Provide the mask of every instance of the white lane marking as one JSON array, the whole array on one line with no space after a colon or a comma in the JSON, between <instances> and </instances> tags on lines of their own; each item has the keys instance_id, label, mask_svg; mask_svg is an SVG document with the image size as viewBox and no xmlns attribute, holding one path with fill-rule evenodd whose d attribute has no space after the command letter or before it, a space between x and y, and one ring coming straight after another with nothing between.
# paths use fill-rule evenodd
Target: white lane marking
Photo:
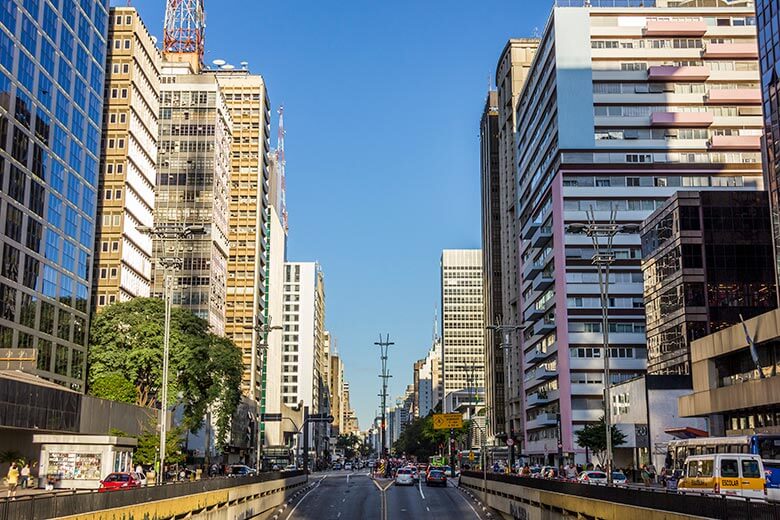
<instances>
[{"instance_id":1,"label":"white lane marking","mask_svg":"<svg viewBox=\"0 0 780 520\"><path fill-rule=\"evenodd\" d=\"M423 500L425 500L425 496L422 490L422 484L420 480L418 483L419 492Z\"/></svg>"},{"instance_id":2,"label":"white lane marking","mask_svg":"<svg viewBox=\"0 0 780 520\"><path fill-rule=\"evenodd\" d=\"M426 505L426 509L429 513L430 512L430 508L427 506Z\"/></svg>"},{"instance_id":3,"label":"white lane marking","mask_svg":"<svg viewBox=\"0 0 780 520\"><path fill-rule=\"evenodd\" d=\"M306 499L308 495L318 487L325 478L327 478L326 474L322 479L305 494L301 499L291 510L287 518L288 520L292 517L296 510L299 505Z\"/></svg>"},{"instance_id":4,"label":"white lane marking","mask_svg":"<svg viewBox=\"0 0 780 520\"><path fill-rule=\"evenodd\" d=\"M458 491L458 496L460 496L473 512L478 520L482 520L478 513L465 497L459 492Z\"/></svg>"},{"instance_id":5,"label":"white lane marking","mask_svg":"<svg viewBox=\"0 0 780 520\"><path fill-rule=\"evenodd\" d=\"M349 486L350 476L350 474L347 474L347 486Z\"/></svg>"},{"instance_id":6,"label":"white lane marking","mask_svg":"<svg viewBox=\"0 0 780 520\"><path fill-rule=\"evenodd\" d=\"M340 517L342 513L340 511L337 516L337 518L341 518Z\"/></svg>"}]
</instances>

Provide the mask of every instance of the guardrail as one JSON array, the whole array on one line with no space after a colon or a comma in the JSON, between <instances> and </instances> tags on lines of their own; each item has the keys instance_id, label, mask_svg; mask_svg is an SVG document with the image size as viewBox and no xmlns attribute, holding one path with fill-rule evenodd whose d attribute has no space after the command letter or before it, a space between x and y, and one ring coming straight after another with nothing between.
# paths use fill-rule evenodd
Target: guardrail
<instances>
[{"instance_id":1,"label":"guardrail","mask_svg":"<svg viewBox=\"0 0 780 520\"><path fill-rule=\"evenodd\" d=\"M13 500L6 498L0 499L0 520L42 520L134 505L220 490L234 487L290 478L304 475L303 471L264 472L256 476L214 478L188 482L178 482L132 489L99 493L95 490L76 490L72 491L20 496Z\"/></svg>"},{"instance_id":2,"label":"guardrail","mask_svg":"<svg viewBox=\"0 0 780 520\"><path fill-rule=\"evenodd\" d=\"M619 504L687 515L728 520L775 520L780 518L780 504L761 500L727 496L684 493L650 488L640 489L630 487L588 484L502 474L493 474L487 473L487 480L531 488L537 490L576 496L590 499L617 503ZM483 476L482 472L464 471L461 477L469 477L479 481L473 484L465 484L465 486L483 493L482 482ZM519 501L518 497L492 489L488 486L487 493Z\"/></svg>"}]
</instances>

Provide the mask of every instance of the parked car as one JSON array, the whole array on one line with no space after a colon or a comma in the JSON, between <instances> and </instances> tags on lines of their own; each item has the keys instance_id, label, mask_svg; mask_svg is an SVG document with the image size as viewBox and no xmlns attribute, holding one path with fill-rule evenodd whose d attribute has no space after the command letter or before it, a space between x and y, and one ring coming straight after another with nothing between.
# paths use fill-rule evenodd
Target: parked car
<instances>
[{"instance_id":1,"label":"parked car","mask_svg":"<svg viewBox=\"0 0 780 520\"><path fill-rule=\"evenodd\" d=\"M433 470L429 471L426 477L426 486L447 486L447 478L443 470L437 469Z\"/></svg>"},{"instance_id":2,"label":"parked car","mask_svg":"<svg viewBox=\"0 0 780 520\"><path fill-rule=\"evenodd\" d=\"M348 462L344 464L344 469L348 471L352 471L353 467L352 463Z\"/></svg>"},{"instance_id":3,"label":"parked car","mask_svg":"<svg viewBox=\"0 0 780 520\"><path fill-rule=\"evenodd\" d=\"M613 471L612 474L612 480L613 484L618 485L626 485L627 483L627 478L625 474L621 471Z\"/></svg>"},{"instance_id":4,"label":"parked car","mask_svg":"<svg viewBox=\"0 0 780 520\"><path fill-rule=\"evenodd\" d=\"M288 464L290 465L285 466L283 470L284 471L295 471L298 469L296 465L292 464Z\"/></svg>"},{"instance_id":5,"label":"parked car","mask_svg":"<svg viewBox=\"0 0 780 520\"><path fill-rule=\"evenodd\" d=\"M147 485L147 479L144 473L142 472L131 472L141 483L142 487Z\"/></svg>"},{"instance_id":6,"label":"parked car","mask_svg":"<svg viewBox=\"0 0 780 520\"><path fill-rule=\"evenodd\" d=\"M678 491L689 492L710 493L723 495L765 499L767 495L765 473L762 460L758 454L729 453L725 454L696 455L687 457L685 464L684 473L677 486Z\"/></svg>"},{"instance_id":7,"label":"parked car","mask_svg":"<svg viewBox=\"0 0 780 520\"><path fill-rule=\"evenodd\" d=\"M395 481L396 485L414 485L414 481L411 469L407 468L401 468L396 471Z\"/></svg>"},{"instance_id":8,"label":"parked car","mask_svg":"<svg viewBox=\"0 0 780 520\"><path fill-rule=\"evenodd\" d=\"M98 490L100 492L114 491L137 488L141 487L141 481L135 472L115 472L110 474L100 481L100 486Z\"/></svg>"},{"instance_id":9,"label":"parked car","mask_svg":"<svg viewBox=\"0 0 780 520\"><path fill-rule=\"evenodd\" d=\"M594 471L590 470L588 471L584 471L579 475L578 480L580 483L591 484L600 484L607 485L607 473L600 471Z\"/></svg>"},{"instance_id":10,"label":"parked car","mask_svg":"<svg viewBox=\"0 0 780 520\"><path fill-rule=\"evenodd\" d=\"M228 474L229 477L240 477L253 476L256 474L256 470L245 465L238 464L230 466Z\"/></svg>"},{"instance_id":11,"label":"parked car","mask_svg":"<svg viewBox=\"0 0 780 520\"><path fill-rule=\"evenodd\" d=\"M332 469L335 470L341 470L342 468L342 464L337 462L332 465Z\"/></svg>"}]
</instances>

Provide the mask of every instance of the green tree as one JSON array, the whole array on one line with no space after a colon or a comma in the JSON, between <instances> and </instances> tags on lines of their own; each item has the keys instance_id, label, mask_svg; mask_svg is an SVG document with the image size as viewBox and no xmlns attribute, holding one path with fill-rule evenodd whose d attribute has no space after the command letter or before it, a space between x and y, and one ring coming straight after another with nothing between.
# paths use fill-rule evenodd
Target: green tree
<instances>
[{"instance_id":1,"label":"green tree","mask_svg":"<svg viewBox=\"0 0 780 520\"><path fill-rule=\"evenodd\" d=\"M153 466L158 458L159 448L160 444L159 439L159 433L153 429L144 431L138 439L138 444L134 456L134 461L141 464ZM168 432L166 436L166 464L172 464L183 463L185 460L185 454L183 449L184 439L187 430L183 427L179 426Z\"/></svg>"},{"instance_id":2,"label":"green tree","mask_svg":"<svg viewBox=\"0 0 780 520\"><path fill-rule=\"evenodd\" d=\"M149 407L157 407L161 398L164 319L164 301L154 298L136 298L129 301L111 305L103 309L93 320L90 332L89 369L88 392L93 396ZM242 367L241 353L230 340L210 333L208 323L187 309L174 308L171 315L169 397L168 407L176 403L183 407L183 426L195 432L202 424L208 408L214 416L217 425L216 446L223 447L228 437L230 422L239 402Z\"/></svg>"},{"instance_id":3,"label":"green tree","mask_svg":"<svg viewBox=\"0 0 780 520\"><path fill-rule=\"evenodd\" d=\"M438 454L442 451L446 453L449 440L449 430L444 429L438 430L433 428L433 415L429 413L427 417L416 419L406 426L397 440L393 445L393 451L398 455L404 454L408 456L413 456L422 461L427 460L430 456ZM468 421L464 421L463 427L455 430L455 440L463 440L467 435L469 425Z\"/></svg>"},{"instance_id":4,"label":"green tree","mask_svg":"<svg viewBox=\"0 0 780 520\"><path fill-rule=\"evenodd\" d=\"M604 465L606 461L606 426L604 416L596 424L588 424L576 432L577 443L580 447L587 448L592 452L599 464ZM626 440L626 436L613 424L610 429L611 430L612 446L615 447L625 444Z\"/></svg>"},{"instance_id":5,"label":"green tree","mask_svg":"<svg viewBox=\"0 0 780 520\"><path fill-rule=\"evenodd\" d=\"M353 459L359 451L360 439L356 434L339 434L336 443L336 448L344 451L345 458L349 460Z\"/></svg>"}]
</instances>

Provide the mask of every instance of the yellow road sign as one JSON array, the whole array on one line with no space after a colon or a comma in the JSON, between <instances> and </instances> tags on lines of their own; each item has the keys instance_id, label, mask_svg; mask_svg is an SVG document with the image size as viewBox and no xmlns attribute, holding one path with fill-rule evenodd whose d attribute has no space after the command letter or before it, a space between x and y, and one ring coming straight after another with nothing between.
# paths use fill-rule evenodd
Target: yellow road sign
<instances>
[{"instance_id":1,"label":"yellow road sign","mask_svg":"<svg viewBox=\"0 0 780 520\"><path fill-rule=\"evenodd\" d=\"M433 419L433 429L455 429L462 428L463 424L461 414L457 413L450 413L446 414L434 414Z\"/></svg>"}]
</instances>

